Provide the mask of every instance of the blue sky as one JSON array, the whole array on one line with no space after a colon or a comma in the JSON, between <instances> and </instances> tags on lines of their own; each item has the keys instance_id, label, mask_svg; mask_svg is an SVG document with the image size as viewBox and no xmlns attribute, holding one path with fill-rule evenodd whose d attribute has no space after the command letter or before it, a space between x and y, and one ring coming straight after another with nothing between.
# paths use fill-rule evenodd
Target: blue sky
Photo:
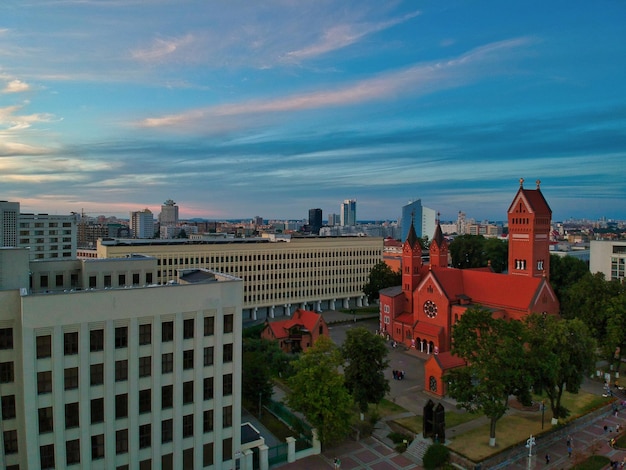
<instances>
[{"instance_id":1,"label":"blue sky","mask_svg":"<svg viewBox=\"0 0 626 470\"><path fill-rule=\"evenodd\" d=\"M166 198L176 200L183 217L232 218L306 218L311 207L338 214L343 199L357 199L357 219L396 219L409 199L421 198L424 205L440 212L442 220L454 219L460 209L473 218L502 220L523 176L531 189L538 178L556 221L572 217L626 219L626 1L379 1L273 0L253 1L161 0L3 0L0 4L0 200L20 201L23 212L115 214L127 217L129 211L150 208L157 214Z\"/></svg>"}]
</instances>

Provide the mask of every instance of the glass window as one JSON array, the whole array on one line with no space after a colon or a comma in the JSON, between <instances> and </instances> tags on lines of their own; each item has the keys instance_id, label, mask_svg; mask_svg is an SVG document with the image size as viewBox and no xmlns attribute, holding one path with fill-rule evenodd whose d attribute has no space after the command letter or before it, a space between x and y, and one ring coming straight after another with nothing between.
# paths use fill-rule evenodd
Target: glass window
<instances>
[{"instance_id":1,"label":"glass window","mask_svg":"<svg viewBox=\"0 0 626 470\"><path fill-rule=\"evenodd\" d=\"M128 378L128 361L126 360L120 360L115 362L115 378L116 382L122 381L126 381Z\"/></svg>"},{"instance_id":2,"label":"glass window","mask_svg":"<svg viewBox=\"0 0 626 470\"><path fill-rule=\"evenodd\" d=\"M7 396L2 396L1 401L1 414L2 420L6 420L15 418L16 414L15 395L5 395Z\"/></svg>"},{"instance_id":3,"label":"glass window","mask_svg":"<svg viewBox=\"0 0 626 470\"><path fill-rule=\"evenodd\" d=\"M124 429L116 431L116 454L123 454L128 452L128 429Z\"/></svg>"},{"instance_id":4,"label":"glass window","mask_svg":"<svg viewBox=\"0 0 626 470\"><path fill-rule=\"evenodd\" d=\"M71 403L65 405L65 428L68 429L79 427L80 423L79 422L79 402Z\"/></svg>"},{"instance_id":5,"label":"glass window","mask_svg":"<svg viewBox=\"0 0 626 470\"><path fill-rule=\"evenodd\" d=\"M222 441L223 449L222 448L223 456L223 461L227 461L232 459L233 451L233 442L232 438L227 438Z\"/></svg>"},{"instance_id":6,"label":"glass window","mask_svg":"<svg viewBox=\"0 0 626 470\"><path fill-rule=\"evenodd\" d=\"M139 449L151 447L151 424L146 424L139 427Z\"/></svg>"},{"instance_id":7,"label":"glass window","mask_svg":"<svg viewBox=\"0 0 626 470\"><path fill-rule=\"evenodd\" d=\"M93 436L91 438L91 448L92 460L96 460L104 458L105 452L104 454L105 447L104 434Z\"/></svg>"},{"instance_id":8,"label":"glass window","mask_svg":"<svg viewBox=\"0 0 626 470\"><path fill-rule=\"evenodd\" d=\"M78 332L65 332L64 335L64 355L73 355L78 354L79 345L78 340Z\"/></svg>"},{"instance_id":9,"label":"glass window","mask_svg":"<svg viewBox=\"0 0 626 470\"><path fill-rule=\"evenodd\" d=\"M102 351L104 348L104 330L102 329L90 330L90 352Z\"/></svg>"},{"instance_id":10,"label":"glass window","mask_svg":"<svg viewBox=\"0 0 626 470\"><path fill-rule=\"evenodd\" d=\"M55 461L54 444L40 446L40 459L41 469L51 469L55 468Z\"/></svg>"},{"instance_id":11,"label":"glass window","mask_svg":"<svg viewBox=\"0 0 626 470\"><path fill-rule=\"evenodd\" d=\"M14 381L14 366L13 362L2 362L0 365L0 383L9 383Z\"/></svg>"},{"instance_id":12,"label":"glass window","mask_svg":"<svg viewBox=\"0 0 626 470\"><path fill-rule=\"evenodd\" d=\"M228 315L224 315L224 333L232 333L233 331L234 320L234 316L231 314L226 314Z\"/></svg>"},{"instance_id":13,"label":"glass window","mask_svg":"<svg viewBox=\"0 0 626 470\"><path fill-rule=\"evenodd\" d=\"M212 409L210 410L205 410L203 413L203 430L205 433L213 431L214 427L214 413Z\"/></svg>"},{"instance_id":14,"label":"glass window","mask_svg":"<svg viewBox=\"0 0 626 470\"><path fill-rule=\"evenodd\" d=\"M117 349L122 348L126 348L128 344L128 327L124 326L120 327L115 327L115 348Z\"/></svg>"},{"instance_id":15,"label":"glass window","mask_svg":"<svg viewBox=\"0 0 626 470\"><path fill-rule=\"evenodd\" d=\"M164 374L169 373L173 371L173 353L165 353L163 354L162 355L162 374Z\"/></svg>"},{"instance_id":16,"label":"glass window","mask_svg":"<svg viewBox=\"0 0 626 470\"><path fill-rule=\"evenodd\" d=\"M38 394L52 393L52 371L45 371L43 372L37 372L37 384Z\"/></svg>"},{"instance_id":17,"label":"glass window","mask_svg":"<svg viewBox=\"0 0 626 470\"><path fill-rule=\"evenodd\" d=\"M206 377L208 378L204 378L203 385L203 392L204 400L206 400L213 399L214 395L214 384L213 377Z\"/></svg>"},{"instance_id":18,"label":"glass window","mask_svg":"<svg viewBox=\"0 0 626 470\"><path fill-rule=\"evenodd\" d=\"M205 347L204 350L204 366L208 366L213 365L214 357L214 347L210 346L212 347Z\"/></svg>"},{"instance_id":19,"label":"glass window","mask_svg":"<svg viewBox=\"0 0 626 470\"><path fill-rule=\"evenodd\" d=\"M183 470L192 470L194 469L194 465L193 458L194 460L193 452L193 448L183 449Z\"/></svg>"},{"instance_id":20,"label":"glass window","mask_svg":"<svg viewBox=\"0 0 626 470\"><path fill-rule=\"evenodd\" d=\"M232 413L232 406L224 406L223 409L223 426L224 428L231 427L233 418Z\"/></svg>"},{"instance_id":21,"label":"glass window","mask_svg":"<svg viewBox=\"0 0 626 470\"><path fill-rule=\"evenodd\" d=\"M223 362L226 363L228 362L232 362L233 358L233 343L223 344Z\"/></svg>"},{"instance_id":22,"label":"glass window","mask_svg":"<svg viewBox=\"0 0 626 470\"><path fill-rule=\"evenodd\" d=\"M233 389L233 375L231 374L225 374L223 377L223 395L226 396L228 395L232 395Z\"/></svg>"},{"instance_id":23,"label":"glass window","mask_svg":"<svg viewBox=\"0 0 626 470\"><path fill-rule=\"evenodd\" d=\"M189 339L194 337L194 320L195 319L191 318L189 319L185 319L183 323L183 338L185 339Z\"/></svg>"},{"instance_id":24,"label":"glass window","mask_svg":"<svg viewBox=\"0 0 626 470\"><path fill-rule=\"evenodd\" d=\"M173 341L174 337L174 322L172 321L162 322L162 342L166 342Z\"/></svg>"},{"instance_id":25,"label":"glass window","mask_svg":"<svg viewBox=\"0 0 626 470\"><path fill-rule=\"evenodd\" d=\"M2 350L9 349L13 349L13 328L0 328L0 349Z\"/></svg>"},{"instance_id":26,"label":"glass window","mask_svg":"<svg viewBox=\"0 0 626 470\"><path fill-rule=\"evenodd\" d=\"M3 435L4 445L4 454L11 454L18 453L18 441L17 430L11 430L7 431L4 431Z\"/></svg>"},{"instance_id":27,"label":"glass window","mask_svg":"<svg viewBox=\"0 0 626 470\"><path fill-rule=\"evenodd\" d=\"M139 344L142 345L146 345L151 344L151 324L141 324L143 325L139 325Z\"/></svg>"},{"instance_id":28,"label":"glass window","mask_svg":"<svg viewBox=\"0 0 626 470\"><path fill-rule=\"evenodd\" d=\"M183 404L193 403L193 381L183 382Z\"/></svg>"},{"instance_id":29,"label":"glass window","mask_svg":"<svg viewBox=\"0 0 626 470\"><path fill-rule=\"evenodd\" d=\"M166 409L174 407L173 406L173 385L164 385L166 386L162 386L162 409Z\"/></svg>"},{"instance_id":30,"label":"glass window","mask_svg":"<svg viewBox=\"0 0 626 470\"><path fill-rule=\"evenodd\" d=\"M124 418L128 416L128 395L126 393L122 394L116 395L115 400L115 413L116 419Z\"/></svg>"},{"instance_id":31,"label":"glass window","mask_svg":"<svg viewBox=\"0 0 626 470\"><path fill-rule=\"evenodd\" d=\"M205 467L213 465L214 461L213 452L214 445L212 442L203 445L203 466Z\"/></svg>"},{"instance_id":32,"label":"glass window","mask_svg":"<svg viewBox=\"0 0 626 470\"><path fill-rule=\"evenodd\" d=\"M39 408L38 412L39 432L41 434L53 431L53 420L52 407L47 407L43 408Z\"/></svg>"},{"instance_id":33,"label":"glass window","mask_svg":"<svg viewBox=\"0 0 626 470\"><path fill-rule=\"evenodd\" d=\"M90 383L92 386L96 385L100 385L104 383L104 364L100 363L101 364L92 364L90 367Z\"/></svg>"},{"instance_id":34,"label":"glass window","mask_svg":"<svg viewBox=\"0 0 626 470\"><path fill-rule=\"evenodd\" d=\"M173 439L173 421L172 419L162 420L162 428L161 432L162 436L162 443L171 442Z\"/></svg>"},{"instance_id":35,"label":"glass window","mask_svg":"<svg viewBox=\"0 0 626 470\"><path fill-rule=\"evenodd\" d=\"M51 351L52 339L51 335L44 335L40 336L37 336L36 341L36 352L37 358L42 358L51 357Z\"/></svg>"},{"instance_id":36,"label":"glass window","mask_svg":"<svg viewBox=\"0 0 626 470\"><path fill-rule=\"evenodd\" d=\"M66 461L67 465L70 465L80 463L80 439L68 441L66 443Z\"/></svg>"},{"instance_id":37,"label":"glass window","mask_svg":"<svg viewBox=\"0 0 626 470\"><path fill-rule=\"evenodd\" d=\"M205 317L204 320L204 336L209 336L214 335L214 317Z\"/></svg>"},{"instance_id":38,"label":"glass window","mask_svg":"<svg viewBox=\"0 0 626 470\"><path fill-rule=\"evenodd\" d=\"M151 375L151 356L147 356L143 357L139 357L139 376L142 377L147 377Z\"/></svg>"},{"instance_id":39,"label":"glass window","mask_svg":"<svg viewBox=\"0 0 626 470\"><path fill-rule=\"evenodd\" d=\"M91 424L99 423L104 421L104 399L102 398L91 399L90 407L91 417Z\"/></svg>"},{"instance_id":40,"label":"glass window","mask_svg":"<svg viewBox=\"0 0 626 470\"><path fill-rule=\"evenodd\" d=\"M68 368L64 370L64 386L65 390L76 389L79 385L79 371L77 366L72 368Z\"/></svg>"},{"instance_id":41,"label":"glass window","mask_svg":"<svg viewBox=\"0 0 626 470\"><path fill-rule=\"evenodd\" d=\"M193 369L194 363L194 351L192 350L185 350L187 351L183 351L183 369L187 370L188 369Z\"/></svg>"},{"instance_id":42,"label":"glass window","mask_svg":"<svg viewBox=\"0 0 626 470\"><path fill-rule=\"evenodd\" d=\"M139 413L149 413L151 410L151 389L145 390L139 390Z\"/></svg>"}]
</instances>

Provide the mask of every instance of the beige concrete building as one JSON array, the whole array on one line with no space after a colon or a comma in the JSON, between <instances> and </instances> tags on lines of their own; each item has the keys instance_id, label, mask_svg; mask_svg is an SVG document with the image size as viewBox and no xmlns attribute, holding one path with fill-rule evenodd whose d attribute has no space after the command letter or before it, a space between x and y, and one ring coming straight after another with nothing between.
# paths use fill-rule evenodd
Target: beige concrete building
<instances>
[{"instance_id":1,"label":"beige concrete building","mask_svg":"<svg viewBox=\"0 0 626 470\"><path fill-rule=\"evenodd\" d=\"M597 272L602 272L605 276L605 280L619 280L623 283L626 278L626 240L617 241L613 240L592 240L590 244L590 271L593 275Z\"/></svg>"},{"instance_id":2,"label":"beige concrete building","mask_svg":"<svg viewBox=\"0 0 626 470\"><path fill-rule=\"evenodd\" d=\"M232 276L198 269L178 269L177 276L158 286L159 259L136 255L123 259L30 261L27 248L1 248L0 255L0 427L2 431L0 467L7 470L28 469L193 469L252 468L252 443L241 445L241 352L243 281Z\"/></svg>"},{"instance_id":3,"label":"beige concrete building","mask_svg":"<svg viewBox=\"0 0 626 470\"><path fill-rule=\"evenodd\" d=\"M137 253L155 258L157 262L156 272L149 282L164 284L175 280L179 269L205 268L232 275L244 280L243 305L243 320L253 320L291 315L296 308L315 310L346 308L365 305L367 301L362 289L367 282L371 268L383 258L383 239L372 237L311 237L295 238L270 236L266 238L242 239L225 239L208 241L178 240L137 240L121 239L99 240L97 247L97 259L125 258ZM140 277L140 284L148 281Z\"/></svg>"}]
</instances>

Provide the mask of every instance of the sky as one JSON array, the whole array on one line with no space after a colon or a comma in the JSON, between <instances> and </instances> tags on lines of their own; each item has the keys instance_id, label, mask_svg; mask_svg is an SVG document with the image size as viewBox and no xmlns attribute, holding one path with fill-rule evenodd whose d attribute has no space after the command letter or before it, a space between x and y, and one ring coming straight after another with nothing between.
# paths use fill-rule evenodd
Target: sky
<instances>
[{"instance_id":1,"label":"sky","mask_svg":"<svg viewBox=\"0 0 626 470\"><path fill-rule=\"evenodd\" d=\"M20 202L22 212L61 214L80 212L128 217L129 212L149 208L157 215L167 198L177 202L182 218L241 219L259 216L269 219L305 219L310 208L322 208L324 217L338 212L344 199L356 199L358 220L396 220L404 205L415 198L450 221L461 211L476 219L503 220L523 177L525 188L534 189L538 179L554 218L626 219L626 3L622 0L515 1L244 0L1 0L0 5L0 200Z\"/></svg>"}]
</instances>

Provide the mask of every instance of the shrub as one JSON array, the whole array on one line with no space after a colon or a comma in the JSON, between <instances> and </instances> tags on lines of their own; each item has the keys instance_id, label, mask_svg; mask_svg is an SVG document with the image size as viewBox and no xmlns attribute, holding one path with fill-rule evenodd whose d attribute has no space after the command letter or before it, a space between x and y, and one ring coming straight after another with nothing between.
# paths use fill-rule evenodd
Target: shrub
<instances>
[{"instance_id":1,"label":"shrub","mask_svg":"<svg viewBox=\"0 0 626 470\"><path fill-rule=\"evenodd\" d=\"M442 466L448 463L450 456L450 451L445 445L441 444L434 444L429 446L423 458L423 464L425 469L434 469Z\"/></svg>"}]
</instances>

